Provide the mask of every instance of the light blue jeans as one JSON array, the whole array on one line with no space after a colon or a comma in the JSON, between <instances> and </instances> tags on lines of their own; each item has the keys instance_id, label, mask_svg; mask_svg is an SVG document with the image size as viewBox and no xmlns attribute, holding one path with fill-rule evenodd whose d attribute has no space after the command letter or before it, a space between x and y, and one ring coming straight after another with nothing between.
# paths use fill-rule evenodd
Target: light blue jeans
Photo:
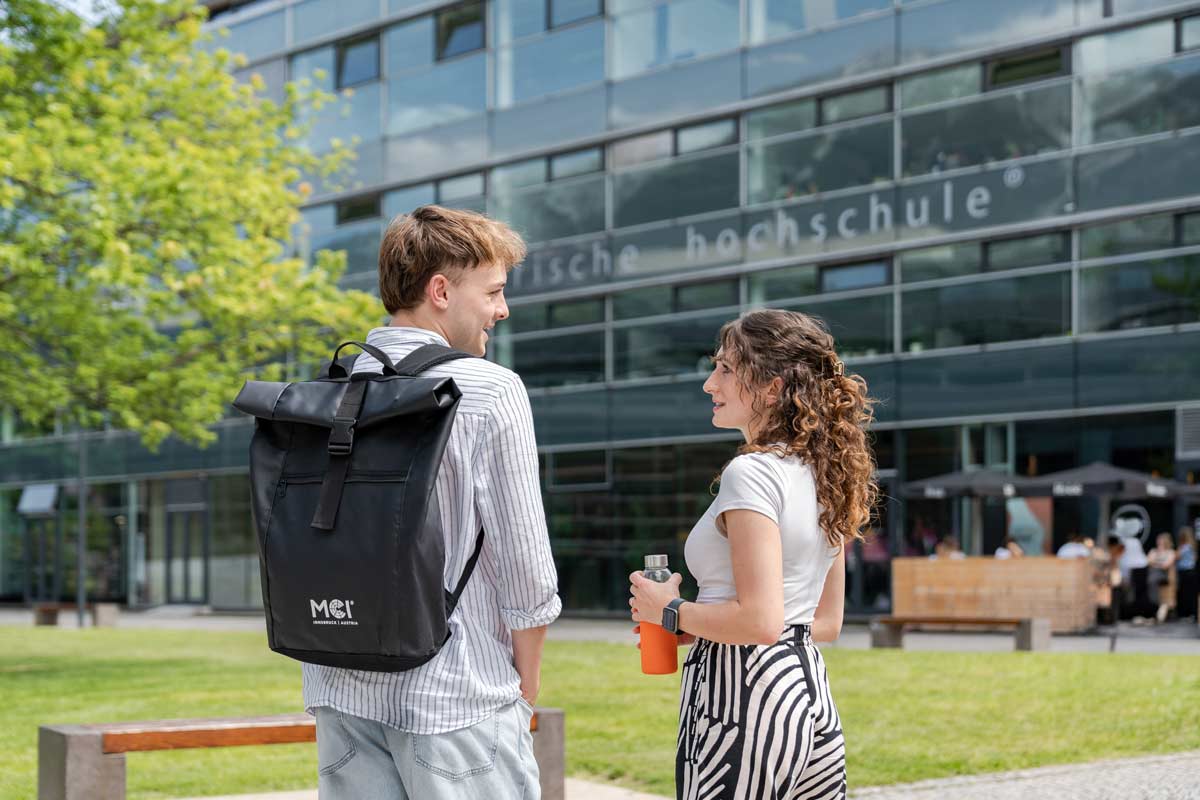
<instances>
[{"instance_id":1,"label":"light blue jeans","mask_svg":"<svg viewBox=\"0 0 1200 800\"><path fill-rule=\"evenodd\" d=\"M324 707L315 709L319 771L319 800L540 800L539 770L533 754L532 735L529 728L533 709L523 700L519 700L473 726L443 734L421 735L408 733Z\"/></svg>"}]
</instances>

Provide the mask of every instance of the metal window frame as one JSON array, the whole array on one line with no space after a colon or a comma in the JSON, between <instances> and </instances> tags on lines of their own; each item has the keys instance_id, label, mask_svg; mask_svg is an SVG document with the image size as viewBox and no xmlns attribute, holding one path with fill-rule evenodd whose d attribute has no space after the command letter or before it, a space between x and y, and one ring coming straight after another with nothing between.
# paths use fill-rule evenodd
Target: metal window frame
<instances>
[{"instance_id":1,"label":"metal window frame","mask_svg":"<svg viewBox=\"0 0 1200 800\"><path fill-rule=\"evenodd\" d=\"M364 35L338 41L334 46L334 91L340 91L382 81L383 77L383 48L380 31L376 31ZM373 43L375 47L375 75L350 83L343 82L343 62L346 52L351 48L368 43Z\"/></svg>"}]
</instances>

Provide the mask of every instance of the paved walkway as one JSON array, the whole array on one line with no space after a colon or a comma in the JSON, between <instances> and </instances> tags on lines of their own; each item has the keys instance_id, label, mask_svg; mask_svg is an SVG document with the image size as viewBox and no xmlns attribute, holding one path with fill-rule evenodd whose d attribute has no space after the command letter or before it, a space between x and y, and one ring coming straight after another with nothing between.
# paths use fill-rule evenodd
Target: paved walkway
<instances>
[{"instance_id":1,"label":"paved walkway","mask_svg":"<svg viewBox=\"0 0 1200 800\"><path fill-rule=\"evenodd\" d=\"M850 800L1033 800L1051 799L1056 800L1200 800L1200 751L1173 755L1144 757L931 780L892 786L851 789ZM616 787L568 778L566 782L566 800L664 800L660 797ZM315 790L254 795L196 798L189 800L318 800Z\"/></svg>"},{"instance_id":2,"label":"paved walkway","mask_svg":"<svg viewBox=\"0 0 1200 800\"><path fill-rule=\"evenodd\" d=\"M1200 800L1200 750L1182 754L1104 761L1077 765L1059 766L992 774L925 781L888 787L875 787L852 791L849 796L857 800L944 800L1025 800L1047 798L1057 800Z\"/></svg>"},{"instance_id":3,"label":"paved walkway","mask_svg":"<svg viewBox=\"0 0 1200 800\"><path fill-rule=\"evenodd\" d=\"M153 628L228 631L266 631L263 617L258 614L222 614L200 613L192 606L165 606L145 611L121 612L119 624L122 628ZM1160 626L1137 626L1122 622L1115 652L1165 655L1200 655L1200 625L1178 622ZM1012 652L1013 644L1012 633L942 633L913 631L905 634L905 650L973 652ZM559 641L600 641L633 644L632 623L624 620L564 618L550 626L549 639ZM1051 652L1109 652L1110 638L1108 634L1054 635L1051 645ZM856 649L870 649L869 634L865 625L847 625L838 641L825 647ZM20 608L2 608L0 612L0 625L32 626L32 611ZM59 627L74 628L77 624L75 614L59 612Z\"/></svg>"}]
</instances>

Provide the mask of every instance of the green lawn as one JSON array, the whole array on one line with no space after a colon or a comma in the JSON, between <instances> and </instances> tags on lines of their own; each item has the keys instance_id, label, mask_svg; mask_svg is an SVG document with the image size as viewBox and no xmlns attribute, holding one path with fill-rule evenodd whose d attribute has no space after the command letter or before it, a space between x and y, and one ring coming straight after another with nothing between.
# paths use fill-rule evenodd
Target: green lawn
<instances>
[{"instance_id":1,"label":"green lawn","mask_svg":"<svg viewBox=\"0 0 1200 800\"><path fill-rule=\"evenodd\" d=\"M1200 701L1200 658L1132 655L966 654L829 650L826 658L847 734L851 783L858 786L1200 747L1200 727L1194 724ZM299 664L269 653L260 634L124 630L66 630L0 627L0 800L26 800L36 795L36 731L38 724L159 718L270 714L297 711L300 700ZM633 648L595 643L551 643L547 648L541 704L567 709L569 772L599 778L671 795L678 677L643 677ZM128 755L130 797L146 799L315 787L315 753L312 745L276 746Z\"/></svg>"}]
</instances>

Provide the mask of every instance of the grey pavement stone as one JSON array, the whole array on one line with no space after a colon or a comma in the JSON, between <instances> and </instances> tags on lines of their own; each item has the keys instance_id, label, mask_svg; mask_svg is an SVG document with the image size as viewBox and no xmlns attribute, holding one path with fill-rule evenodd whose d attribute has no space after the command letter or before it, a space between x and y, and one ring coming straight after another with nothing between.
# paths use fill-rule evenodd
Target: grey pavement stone
<instances>
[{"instance_id":1,"label":"grey pavement stone","mask_svg":"<svg viewBox=\"0 0 1200 800\"><path fill-rule=\"evenodd\" d=\"M1200 798L1200 750L1173 755L1153 756L932 780L900 785L852 790L849 796L856 800L1004 800L1026 800L1046 798L1056 800L1194 800Z\"/></svg>"}]
</instances>

